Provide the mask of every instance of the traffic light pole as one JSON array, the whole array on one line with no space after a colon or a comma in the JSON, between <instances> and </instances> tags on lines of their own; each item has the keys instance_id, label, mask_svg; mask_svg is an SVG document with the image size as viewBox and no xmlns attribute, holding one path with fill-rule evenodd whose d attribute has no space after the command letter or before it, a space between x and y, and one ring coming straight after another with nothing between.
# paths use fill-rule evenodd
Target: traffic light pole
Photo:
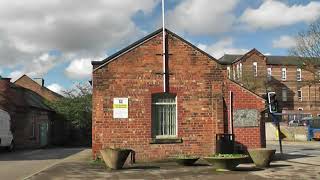
<instances>
[{"instance_id":1,"label":"traffic light pole","mask_svg":"<svg viewBox=\"0 0 320 180\"><path fill-rule=\"evenodd\" d=\"M281 155L283 154L282 143L281 135L280 126L280 122L277 118L275 113L271 113L272 118L273 122L275 122L277 126L278 136L280 151Z\"/></svg>"}]
</instances>

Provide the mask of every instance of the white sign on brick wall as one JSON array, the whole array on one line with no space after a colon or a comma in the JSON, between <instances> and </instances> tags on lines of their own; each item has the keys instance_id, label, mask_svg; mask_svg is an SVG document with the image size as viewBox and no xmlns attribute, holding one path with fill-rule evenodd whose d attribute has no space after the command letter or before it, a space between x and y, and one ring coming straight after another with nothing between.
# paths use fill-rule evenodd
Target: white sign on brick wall
<instances>
[{"instance_id":1,"label":"white sign on brick wall","mask_svg":"<svg viewBox=\"0 0 320 180\"><path fill-rule=\"evenodd\" d=\"M128 118L128 98L114 98L113 101L113 118Z\"/></svg>"}]
</instances>

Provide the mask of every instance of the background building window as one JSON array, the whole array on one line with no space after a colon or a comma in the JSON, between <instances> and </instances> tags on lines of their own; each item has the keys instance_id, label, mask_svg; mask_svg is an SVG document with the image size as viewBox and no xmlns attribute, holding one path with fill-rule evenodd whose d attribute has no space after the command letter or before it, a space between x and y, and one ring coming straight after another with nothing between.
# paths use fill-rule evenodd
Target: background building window
<instances>
[{"instance_id":1,"label":"background building window","mask_svg":"<svg viewBox=\"0 0 320 180\"><path fill-rule=\"evenodd\" d=\"M302 90L300 88L297 92L298 96L298 100L301 101L302 101Z\"/></svg>"},{"instance_id":2,"label":"background building window","mask_svg":"<svg viewBox=\"0 0 320 180\"><path fill-rule=\"evenodd\" d=\"M281 78L282 80L286 80L286 68L282 68L281 73L282 71L281 75L282 74Z\"/></svg>"},{"instance_id":3,"label":"background building window","mask_svg":"<svg viewBox=\"0 0 320 180\"><path fill-rule=\"evenodd\" d=\"M236 65L237 71L237 79L241 78L240 77L240 68L239 64Z\"/></svg>"},{"instance_id":4,"label":"background building window","mask_svg":"<svg viewBox=\"0 0 320 180\"><path fill-rule=\"evenodd\" d=\"M267 77L268 81L271 81L272 75L272 68L270 67L271 68L267 68Z\"/></svg>"},{"instance_id":5,"label":"background building window","mask_svg":"<svg viewBox=\"0 0 320 180\"><path fill-rule=\"evenodd\" d=\"M297 81L301 81L302 77L302 73L301 68L297 68Z\"/></svg>"},{"instance_id":6,"label":"background building window","mask_svg":"<svg viewBox=\"0 0 320 180\"><path fill-rule=\"evenodd\" d=\"M287 101L287 88L282 88L282 101Z\"/></svg>"},{"instance_id":7,"label":"background building window","mask_svg":"<svg viewBox=\"0 0 320 180\"><path fill-rule=\"evenodd\" d=\"M231 76L230 66L227 66L227 76L230 80Z\"/></svg>"},{"instance_id":8,"label":"background building window","mask_svg":"<svg viewBox=\"0 0 320 180\"><path fill-rule=\"evenodd\" d=\"M257 62L253 62L253 71L254 77L257 77L258 71L257 66Z\"/></svg>"},{"instance_id":9,"label":"background building window","mask_svg":"<svg viewBox=\"0 0 320 180\"><path fill-rule=\"evenodd\" d=\"M176 136L177 134L177 114L176 97L175 95L166 93L162 93L160 94L156 94L152 95L152 136L158 138L170 136Z\"/></svg>"},{"instance_id":10,"label":"background building window","mask_svg":"<svg viewBox=\"0 0 320 180\"><path fill-rule=\"evenodd\" d=\"M239 67L240 65L240 72L239 70L240 78L242 78L242 63L240 63Z\"/></svg>"},{"instance_id":11,"label":"background building window","mask_svg":"<svg viewBox=\"0 0 320 180\"><path fill-rule=\"evenodd\" d=\"M303 108L301 107L298 108L299 111L303 111Z\"/></svg>"}]
</instances>

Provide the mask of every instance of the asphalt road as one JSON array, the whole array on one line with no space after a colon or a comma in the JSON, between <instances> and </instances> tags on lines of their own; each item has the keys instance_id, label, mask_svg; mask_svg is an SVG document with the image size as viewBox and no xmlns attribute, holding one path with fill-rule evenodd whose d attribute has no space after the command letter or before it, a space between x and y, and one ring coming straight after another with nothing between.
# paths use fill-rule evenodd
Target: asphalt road
<instances>
[{"instance_id":1,"label":"asphalt road","mask_svg":"<svg viewBox=\"0 0 320 180\"><path fill-rule=\"evenodd\" d=\"M54 165L60 162L65 158L69 156L77 153L85 149L83 148L52 148L50 149L45 149L27 150L11 152L7 152L3 150L0 151L0 179L7 180L14 180L19 179L17 180L23 179L31 175Z\"/></svg>"},{"instance_id":2,"label":"asphalt road","mask_svg":"<svg viewBox=\"0 0 320 180\"><path fill-rule=\"evenodd\" d=\"M311 142L299 142L293 143L283 142L283 153L293 155L303 155L316 156L320 156L320 141L315 141ZM277 153L281 152L280 151L280 147L278 143L279 142L274 142L267 144L268 149L269 148L273 148L277 150Z\"/></svg>"}]
</instances>

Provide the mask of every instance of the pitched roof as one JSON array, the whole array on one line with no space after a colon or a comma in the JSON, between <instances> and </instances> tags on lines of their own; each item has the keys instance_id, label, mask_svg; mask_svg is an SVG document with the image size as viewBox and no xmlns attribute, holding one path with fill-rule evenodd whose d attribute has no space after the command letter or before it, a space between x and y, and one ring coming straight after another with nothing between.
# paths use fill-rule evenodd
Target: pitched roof
<instances>
[{"instance_id":1,"label":"pitched roof","mask_svg":"<svg viewBox=\"0 0 320 180\"><path fill-rule=\"evenodd\" d=\"M268 55L264 56L267 58L267 64L274 65L291 65L298 66L303 64L303 61L307 61L311 59L309 58L304 58L293 56L279 56ZM219 59L218 60L223 64L228 65L232 64L241 59L244 58L245 55L237 54L225 54L224 56ZM315 61L315 62L320 64L320 61Z\"/></svg>"},{"instance_id":2,"label":"pitched roof","mask_svg":"<svg viewBox=\"0 0 320 180\"><path fill-rule=\"evenodd\" d=\"M129 51L134 48L135 48L149 40L163 31L163 29L161 28L157 30L144 37L137 41L124 48L117 52L111 55L105 59L101 61L91 61L92 65L96 65L99 66L92 71L94 71L99 68L102 67L113 60L114 59ZM181 37L178 35L167 29L165 29L166 33L170 34L187 44L198 51L199 51L204 54L211 59L217 62L217 63L221 63L219 61L207 53Z\"/></svg>"},{"instance_id":3,"label":"pitched roof","mask_svg":"<svg viewBox=\"0 0 320 180\"><path fill-rule=\"evenodd\" d=\"M220 61L221 64L231 64L237 59L241 57L243 55L235 54L226 54L219 59L217 60Z\"/></svg>"},{"instance_id":4,"label":"pitched roof","mask_svg":"<svg viewBox=\"0 0 320 180\"><path fill-rule=\"evenodd\" d=\"M40 86L40 87L48 92L52 93L54 96L59 97L57 98L63 97L63 96L51 90L44 86L42 86L35 81L31 78L25 74L24 74L12 83L16 84L20 79L25 78L26 78L34 83L35 85Z\"/></svg>"},{"instance_id":5,"label":"pitched roof","mask_svg":"<svg viewBox=\"0 0 320 180\"><path fill-rule=\"evenodd\" d=\"M10 88L9 94L0 94L7 97L6 98L15 106L22 107L28 107L35 108L47 111L54 111L48 106L47 106L45 102L46 100L42 97L36 93L30 90L10 82L9 86Z\"/></svg>"}]
</instances>

